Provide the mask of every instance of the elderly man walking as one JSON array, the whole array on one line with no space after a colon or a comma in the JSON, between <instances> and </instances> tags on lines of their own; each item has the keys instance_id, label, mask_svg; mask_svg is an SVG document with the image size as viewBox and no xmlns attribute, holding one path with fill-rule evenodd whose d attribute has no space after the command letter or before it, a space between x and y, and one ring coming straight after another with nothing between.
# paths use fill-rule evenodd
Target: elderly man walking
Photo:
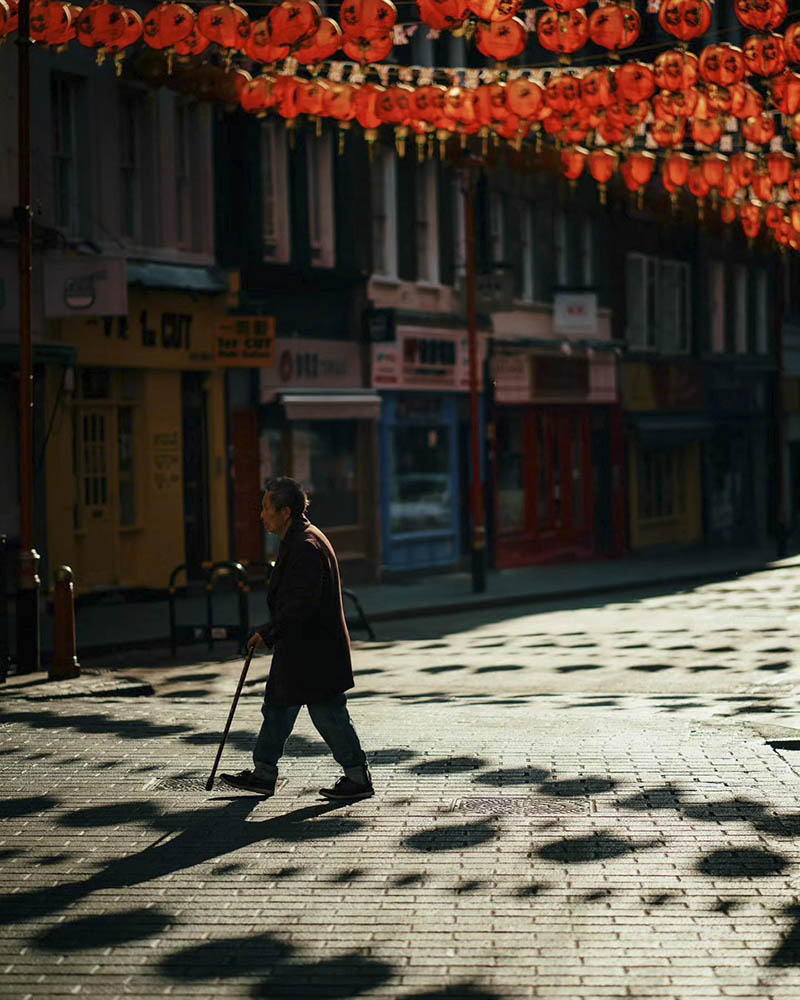
<instances>
[{"instance_id":1,"label":"elderly man walking","mask_svg":"<svg viewBox=\"0 0 800 1000\"><path fill-rule=\"evenodd\" d=\"M332 787L320 789L320 794L331 800L357 800L375 794L367 761L349 714L345 692L354 686L348 633L342 603L340 575L336 555L327 537L305 517L309 501L300 483L288 477L276 477L266 482L260 518L266 530L282 539L269 583L267 600L271 616L270 624L258 629L248 642L248 648L264 646L274 652L262 708L263 722L253 751L254 769L220 776L230 786L270 796L274 793L280 759L301 707L307 706L312 722L345 772Z\"/></svg>"}]
</instances>

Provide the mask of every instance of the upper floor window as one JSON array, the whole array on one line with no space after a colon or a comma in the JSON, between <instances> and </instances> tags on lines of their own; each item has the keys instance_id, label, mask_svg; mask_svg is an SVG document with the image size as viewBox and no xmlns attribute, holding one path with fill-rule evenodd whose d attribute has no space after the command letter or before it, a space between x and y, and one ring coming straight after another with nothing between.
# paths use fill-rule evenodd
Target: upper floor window
<instances>
[{"instance_id":1,"label":"upper floor window","mask_svg":"<svg viewBox=\"0 0 800 1000\"><path fill-rule=\"evenodd\" d=\"M78 80L58 74L51 76L51 100L54 197L54 218L56 224L70 234L77 234L79 227L79 196L76 129L77 125L77 100Z\"/></svg>"},{"instance_id":2,"label":"upper floor window","mask_svg":"<svg viewBox=\"0 0 800 1000\"><path fill-rule=\"evenodd\" d=\"M396 277L398 272L398 264L396 226L396 169L394 156L388 148L376 144L371 171L372 252L373 272L378 275Z\"/></svg>"},{"instance_id":3,"label":"upper floor window","mask_svg":"<svg viewBox=\"0 0 800 1000\"><path fill-rule=\"evenodd\" d=\"M121 90L120 95L120 136L119 134L121 195L120 202L121 224L121 235L132 240L142 240L142 162L144 119L144 99L141 93L133 90Z\"/></svg>"},{"instance_id":4,"label":"upper floor window","mask_svg":"<svg viewBox=\"0 0 800 1000\"><path fill-rule=\"evenodd\" d=\"M289 217L287 191L287 158L285 130L278 121L265 121L261 127L261 197L263 248L264 260L270 262L288 262L290 255Z\"/></svg>"},{"instance_id":5,"label":"upper floor window","mask_svg":"<svg viewBox=\"0 0 800 1000\"><path fill-rule=\"evenodd\" d=\"M755 272L754 304L755 328L755 349L757 354L766 354L769 349L769 324L770 316L768 290L768 276L766 267L758 267Z\"/></svg>"},{"instance_id":6,"label":"upper floor window","mask_svg":"<svg viewBox=\"0 0 800 1000\"><path fill-rule=\"evenodd\" d=\"M415 223L417 274L417 279L436 283L439 279L437 207L437 182L436 165L432 161L418 166L415 181Z\"/></svg>"},{"instance_id":7,"label":"upper floor window","mask_svg":"<svg viewBox=\"0 0 800 1000\"><path fill-rule=\"evenodd\" d=\"M725 306L725 267L723 262L715 260L709 263L709 300L711 339L711 351L716 352L723 352L725 348L726 311Z\"/></svg>"},{"instance_id":8,"label":"upper floor window","mask_svg":"<svg viewBox=\"0 0 800 1000\"><path fill-rule=\"evenodd\" d=\"M176 237L179 246L190 246L192 242L191 221L192 216L191 209L191 149L192 123L194 116L194 110L192 106L180 100L176 100L175 109L175 178L176 212Z\"/></svg>"},{"instance_id":9,"label":"upper floor window","mask_svg":"<svg viewBox=\"0 0 800 1000\"><path fill-rule=\"evenodd\" d=\"M520 241L519 252L519 266L515 292L522 301L532 301L534 297L534 263L535 259L534 248L535 243L534 222L534 212L532 202L524 201L518 204Z\"/></svg>"},{"instance_id":10,"label":"upper floor window","mask_svg":"<svg viewBox=\"0 0 800 1000\"><path fill-rule=\"evenodd\" d=\"M627 255L626 268L626 305L627 321L626 336L629 346L634 348L657 349L666 353L681 353L689 351L691 340L690 269L687 263L635 253Z\"/></svg>"},{"instance_id":11,"label":"upper floor window","mask_svg":"<svg viewBox=\"0 0 800 1000\"><path fill-rule=\"evenodd\" d=\"M741 264L735 267L734 304L734 343L736 353L745 354L748 350L749 312L748 268Z\"/></svg>"},{"instance_id":12,"label":"upper floor window","mask_svg":"<svg viewBox=\"0 0 800 1000\"><path fill-rule=\"evenodd\" d=\"M489 238L490 262L491 269L496 269L502 266L505 262L505 198L500 192L492 191L489 196Z\"/></svg>"},{"instance_id":13,"label":"upper floor window","mask_svg":"<svg viewBox=\"0 0 800 1000\"><path fill-rule=\"evenodd\" d=\"M452 171L451 189L454 247L454 274L457 282L464 278L466 270L466 246L464 208L464 195L462 187L462 177L458 171Z\"/></svg>"},{"instance_id":14,"label":"upper floor window","mask_svg":"<svg viewBox=\"0 0 800 1000\"><path fill-rule=\"evenodd\" d=\"M309 139L306 145L307 153L307 167L310 253L312 266L333 267L335 254L334 247L333 172L330 132L325 132L321 137Z\"/></svg>"},{"instance_id":15,"label":"upper floor window","mask_svg":"<svg viewBox=\"0 0 800 1000\"><path fill-rule=\"evenodd\" d=\"M567 287L570 283L569 264L568 223L566 215L562 210L555 213L554 222L555 275L556 286Z\"/></svg>"}]
</instances>

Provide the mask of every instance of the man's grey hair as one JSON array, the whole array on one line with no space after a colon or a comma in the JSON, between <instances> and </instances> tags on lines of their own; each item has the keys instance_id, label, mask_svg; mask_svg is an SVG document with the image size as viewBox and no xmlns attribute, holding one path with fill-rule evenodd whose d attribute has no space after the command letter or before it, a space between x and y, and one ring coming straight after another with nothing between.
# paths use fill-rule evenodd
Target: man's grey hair
<instances>
[{"instance_id":1,"label":"man's grey hair","mask_svg":"<svg viewBox=\"0 0 800 1000\"><path fill-rule=\"evenodd\" d=\"M274 507L277 511L287 507L291 510L292 517L299 517L307 511L309 504L307 495L300 482L288 477L272 477L265 482L265 491L269 493Z\"/></svg>"}]
</instances>

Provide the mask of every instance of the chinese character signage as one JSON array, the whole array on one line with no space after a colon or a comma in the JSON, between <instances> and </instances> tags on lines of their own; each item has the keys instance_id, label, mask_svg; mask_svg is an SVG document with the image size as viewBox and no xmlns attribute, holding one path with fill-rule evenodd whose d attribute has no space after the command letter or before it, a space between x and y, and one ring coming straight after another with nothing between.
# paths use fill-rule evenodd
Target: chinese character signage
<instances>
[{"instance_id":1,"label":"chinese character signage","mask_svg":"<svg viewBox=\"0 0 800 1000\"><path fill-rule=\"evenodd\" d=\"M270 367L274 365L275 355L275 317L256 316L258 317L230 316L218 321L215 333L215 360L219 367Z\"/></svg>"},{"instance_id":2,"label":"chinese character signage","mask_svg":"<svg viewBox=\"0 0 800 1000\"><path fill-rule=\"evenodd\" d=\"M467 331L419 327L398 329L396 342L372 344L372 371L371 380L373 388L396 389L446 389L464 391L470 389L469 344ZM485 355L485 338L478 337L478 379L481 386L483 377L482 366Z\"/></svg>"}]
</instances>

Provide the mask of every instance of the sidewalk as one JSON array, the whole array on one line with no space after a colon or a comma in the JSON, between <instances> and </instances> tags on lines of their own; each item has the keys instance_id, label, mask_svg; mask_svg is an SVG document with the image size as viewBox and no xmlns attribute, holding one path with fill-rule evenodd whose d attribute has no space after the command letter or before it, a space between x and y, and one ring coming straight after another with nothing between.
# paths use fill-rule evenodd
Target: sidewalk
<instances>
[{"instance_id":1,"label":"sidewalk","mask_svg":"<svg viewBox=\"0 0 800 1000\"><path fill-rule=\"evenodd\" d=\"M633 588L680 585L727 578L773 566L800 564L800 554L778 562L774 558L774 545L757 547L668 551L659 555L631 556L618 560L549 565L489 572L485 593L474 594L469 572L424 575L417 579L360 586L353 588L372 625L383 621L474 609L531 604ZM79 606L76 615L78 655L118 649L169 645L168 600L125 602L120 598L118 603L101 603ZM178 601L177 622L199 624L205 623L205 598L192 596ZM215 624L237 621L235 597L221 592L214 601ZM261 624L266 618L265 590L254 590L249 595L250 626ZM42 648L46 652L52 648L52 618L42 614ZM352 603L345 599L345 609L355 637L363 638Z\"/></svg>"}]
</instances>

